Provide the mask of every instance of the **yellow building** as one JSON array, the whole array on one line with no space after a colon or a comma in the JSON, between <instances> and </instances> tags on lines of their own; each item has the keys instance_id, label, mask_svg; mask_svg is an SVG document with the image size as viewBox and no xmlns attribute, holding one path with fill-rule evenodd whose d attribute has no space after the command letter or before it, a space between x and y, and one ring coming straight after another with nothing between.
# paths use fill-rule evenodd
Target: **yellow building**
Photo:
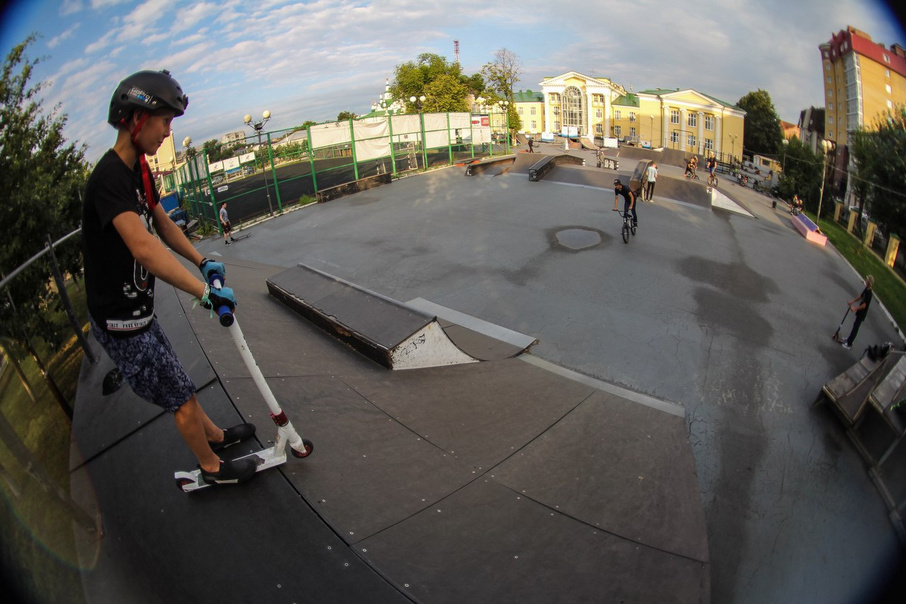
<instances>
[{"instance_id":1,"label":"yellow building","mask_svg":"<svg viewBox=\"0 0 906 604\"><path fill-rule=\"evenodd\" d=\"M742 153L745 110L692 89L653 89L634 93L606 78L588 76L572 71L558 76L545 78L541 83L544 119L541 126L543 130L558 134L576 134L590 138L616 138L627 143L658 148L665 147L703 156L712 151L726 161L732 156L738 159ZM523 128L529 128L523 118Z\"/></svg>"},{"instance_id":2,"label":"yellow building","mask_svg":"<svg viewBox=\"0 0 906 604\"><path fill-rule=\"evenodd\" d=\"M171 129L171 135L166 138L155 155L151 155L147 156L149 168L158 180L159 185L165 192L172 189L176 186L172 178L166 178L176 170L177 166L177 160L173 134Z\"/></svg>"},{"instance_id":3,"label":"yellow building","mask_svg":"<svg viewBox=\"0 0 906 604\"><path fill-rule=\"evenodd\" d=\"M521 131L527 134L536 135L546 131L544 116L544 98L542 93L529 90L524 91L519 91L514 93L514 102L517 113L522 123Z\"/></svg>"},{"instance_id":4,"label":"yellow building","mask_svg":"<svg viewBox=\"0 0 906 604\"><path fill-rule=\"evenodd\" d=\"M869 35L853 27L848 27L833 36L829 42L820 45L825 93L825 138L836 143L838 148L847 144L849 133L863 127L870 128L878 117L898 104L906 103L906 49L896 43L888 49L882 44L873 42Z\"/></svg>"}]
</instances>

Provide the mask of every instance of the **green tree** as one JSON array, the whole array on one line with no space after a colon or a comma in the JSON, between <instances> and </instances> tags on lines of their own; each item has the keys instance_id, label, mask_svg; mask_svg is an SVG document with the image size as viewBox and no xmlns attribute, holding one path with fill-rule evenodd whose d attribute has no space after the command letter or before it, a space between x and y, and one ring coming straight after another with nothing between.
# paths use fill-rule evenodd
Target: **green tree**
<instances>
[{"instance_id":1,"label":"green tree","mask_svg":"<svg viewBox=\"0 0 906 604\"><path fill-rule=\"evenodd\" d=\"M345 121L353 119L356 119L357 115L350 111L341 111L337 116L337 121Z\"/></svg>"},{"instance_id":2,"label":"green tree","mask_svg":"<svg viewBox=\"0 0 906 604\"><path fill-rule=\"evenodd\" d=\"M62 133L67 119L56 107L46 114L39 96L44 84L29 85L37 61L26 57L27 48L36 38L30 36L14 47L5 58L0 76L0 241L0 271L7 273L22 265L46 246L47 240L54 241L77 229L81 215L80 194L87 180L88 168L84 158L85 146L67 142ZM72 413L33 345L33 338L40 337L55 351L72 332L59 321L64 315L60 298L49 286L51 271L47 255L20 273L4 287L0 309L0 348L15 362L14 346L21 346L33 357L53 396L70 418ZM56 253L63 272L75 276L81 273L81 250L77 243L71 242L60 247Z\"/></svg>"},{"instance_id":3,"label":"green tree","mask_svg":"<svg viewBox=\"0 0 906 604\"><path fill-rule=\"evenodd\" d=\"M57 108L48 113L44 111L39 95L45 84L30 85L29 81L38 62L27 57L25 52L35 37L31 36L11 50L4 61L0 81L0 241L0 270L7 273L25 262L44 247L48 235L54 241L78 228L81 217L80 193L84 188L89 171L84 157L85 146L66 142L63 132L67 117L59 113ZM10 304L0 304L0 319L5 327L18 326L14 331L40 336L56 349L66 332L48 318L59 305L58 297L49 291L47 285L50 272L45 262L38 262L18 276L5 288L15 302L15 312ZM63 270L73 275L81 273L81 258L79 245L61 246L57 253ZM6 335L17 335L4 328Z\"/></svg>"},{"instance_id":4,"label":"green tree","mask_svg":"<svg viewBox=\"0 0 906 604\"><path fill-rule=\"evenodd\" d=\"M871 217L885 227L889 233L906 234L906 105L898 105L877 119L872 129L861 129L852 133L851 150L856 168L852 184L857 196L862 202L861 207L870 209Z\"/></svg>"},{"instance_id":5,"label":"green tree","mask_svg":"<svg viewBox=\"0 0 906 604\"><path fill-rule=\"evenodd\" d=\"M466 98L469 90L463 84L460 79L450 74L441 74L424 86L424 93L426 100L422 110L426 112L467 112L469 108Z\"/></svg>"},{"instance_id":6,"label":"green tree","mask_svg":"<svg viewBox=\"0 0 906 604\"><path fill-rule=\"evenodd\" d=\"M783 138L780 120L768 92L760 89L743 96L736 105L746 111L746 115L744 119L744 147L747 152L759 154L774 155L779 153Z\"/></svg>"},{"instance_id":7,"label":"green tree","mask_svg":"<svg viewBox=\"0 0 906 604\"><path fill-rule=\"evenodd\" d=\"M794 195L798 195L803 201L805 208L813 212L817 211L819 202L824 154L816 154L806 145L801 142L797 137L788 140L787 144L782 145L781 153L778 159L783 167L778 183L779 195L782 199L790 201Z\"/></svg>"},{"instance_id":8,"label":"green tree","mask_svg":"<svg viewBox=\"0 0 906 604\"><path fill-rule=\"evenodd\" d=\"M513 92L521 74L521 64L517 55L505 48L501 48L494 53L494 58L482 68L481 73L486 83L486 90L491 92L507 100L512 106L513 98Z\"/></svg>"},{"instance_id":9,"label":"green tree","mask_svg":"<svg viewBox=\"0 0 906 604\"><path fill-rule=\"evenodd\" d=\"M449 106L465 100L469 92L469 87L463 84L460 66L456 63L449 63L444 56L430 53L424 53L419 55L416 61L412 61L396 66L394 79L390 86L390 91L394 98L400 99L405 103L407 113L416 112L419 108L408 100L412 97L426 96L425 109L435 106ZM432 91L442 95L442 100L436 101L431 100ZM438 79L442 80L429 89L430 85ZM445 76L452 77L452 82ZM459 95L459 100L454 96Z\"/></svg>"}]
</instances>

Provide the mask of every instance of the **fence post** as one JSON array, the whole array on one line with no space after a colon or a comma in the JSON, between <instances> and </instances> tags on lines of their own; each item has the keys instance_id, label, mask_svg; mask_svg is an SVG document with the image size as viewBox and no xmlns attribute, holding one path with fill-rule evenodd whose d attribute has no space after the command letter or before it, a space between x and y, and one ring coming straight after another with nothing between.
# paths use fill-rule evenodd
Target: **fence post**
<instances>
[{"instance_id":1,"label":"fence post","mask_svg":"<svg viewBox=\"0 0 906 604\"><path fill-rule=\"evenodd\" d=\"M306 127L307 131L307 137L308 151L311 169L313 189L313 194L317 196L318 189L315 165L314 160L314 149L311 134L311 127L310 125Z\"/></svg>"},{"instance_id":2,"label":"fence post","mask_svg":"<svg viewBox=\"0 0 906 604\"><path fill-rule=\"evenodd\" d=\"M427 150L425 130L424 113L420 113L421 137L421 143L423 158L423 170L427 170L428 168Z\"/></svg>"},{"instance_id":3,"label":"fence post","mask_svg":"<svg viewBox=\"0 0 906 604\"><path fill-rule=\"evenodd\" d=\"M395 151L395 145L393 135L393 130L392 125L393 119L391 114L387 116L389 128L390 142L390 153L392 165L392 177L398 177L396 162Z\"/></svg>"},{"instance_id":4,"label":"fence post","mask_svg":"<svg viewBox=\"0 0 906 604\"><path fill-rule=\"evenodd\" d=\"M65 285L54 250L54 244L49 234L46 237L46 245L49 250L51 263L51 270L64 306L65 310L78 341L84 352L91 364L95 364L97 360L86 341L67 291Z\"/></svg>"},{"instance_id":5,"label":"fence post","mask_svg":"<svg viewBox=\"0 0 906 604\"><path fill-rule=\"evenodd\" d=\"M214 186L210 175L209 166L208 154L206 149L203 149L203 157L206 179L208 184L212 210L212 217L214 222L217 227L219 235L223 236L223 229L218 216L217 204L215 194Z\"/></svg>"},{"instance_id":6,"label":"fence post","mask_svg":"<svg viewBox=\"0 0 906 604\"><path fill-rule=\"evenodd\" d=\"M352 155L353 166L354 170L354 179L355 181L359 180L359 176L357 162L357 156L355 148L355 141L354 126L353 119L349 119L350 137L350 147Z\"/></svg>"},{"instance_id":7,"label":"fence post","mask_svg":"<svg viewBox=\"0 0 906 604\"><path fill-rule=\"evenodd\" d=\"M271 133L267 132L267 138L268 154L269 158L273 181L278 207L278 213L282 213L282 204L274 163L274 159L271 141Z\"/></svg>"}]
</instances>

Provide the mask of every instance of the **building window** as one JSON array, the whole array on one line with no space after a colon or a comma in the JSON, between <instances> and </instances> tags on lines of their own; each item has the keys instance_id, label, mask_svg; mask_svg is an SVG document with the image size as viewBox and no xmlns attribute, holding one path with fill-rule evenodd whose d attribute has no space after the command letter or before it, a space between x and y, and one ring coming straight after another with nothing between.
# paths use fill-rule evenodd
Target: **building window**
<instances>
[{"instance_id":1,"label":"building window","mask_svg":"<svg viewBox=\"0 0 906 604\"><path fill-rule=\"evenodd\" d=\"M832 78L829 74L826 78L827 83L832 83Z\"/></svg>"},{"instance_id":2,"label":"building window","mask_svg":"<svg viewBox=\"0 0 906 604\"><path fill-rule=\"evenodd\" d=\"M671 131L670 138L670 142L673 143L678 143L679 141L679 132L674 130L675 131Z\"/></svg>"},{"instance_id":3,"label":"building window","mask_svg":"<svg viewBox=\"0 0 906 604\"><path fill-rule=\"evenodd\" d=\"M833 103L828 103L828 110L832 111L834 108Z\"/></svg>"},{"instance_id":4,"label":"building window","mask_svg":"<svg viewBox=\"0 0 906 604\"><path fill-rule=\"evenodd\" d=\"M687 136L687 145L690 147L696 147L696 139L695 135L690 134L688 135Z\"/></svg>"},{"instance_id":5,"label":"building window","mask_svg":"<svg viewBox=\"0 0 906 604\"><path fill-rule=\"evenodd\" d=\"M621 126L615 126L614 129L614 135L617 139L618 138L620 137L622 133Z\"/></svg>"},{"instance_id":6,"label":"building window","mask_svg":"<svg viewBox=\"0 0 906 604\"><path fill-rule=\"evenodd\" d=\"M888 109L893 109L893 105L892 101L888 99L886 102L887 102L887 105Z\"/></svg>"},{"instance_id":7,"label":"building window","mask_svg":"<svg viewBox=\"0 0 906 604\"><path fill-rule=\"evenodd\" d=\"M704 141L704 148L709 151L713 150L714 147L712 139L705 138Z\"/></svg>"},{"instance_id":8,"label":"building window","mask_svg":"<svg viewBox=\"0 0 906 604\"><path fill-rule=\"evenodd\" d=\"M831 116L828 117L828 122L829 124L833 124L834 122L834 118Z\"/></svg>"},{"instance_id":9,"label":"building window","mask_svg":"<svg viewBox=\"0 0 906 604\"><path fill-rule=\"evenodd\" d=\"M888 80L890 77L890 71L889 69L885 69L885 76Z\"/></svg>"},{"instance_id":10,"label":"building window","mask_svg":"<svg viewBox=\"0 0 906 604\"><path fill-rule=\"evenodd\" d=\"M531 127L533 132L536 131L537 131L537 122L533 120L531 122Z\"/></svg>"},{"instance_id":11,"label":"building window","mask_svg":"<svg viewBox=\"0 0 906 604\"><path fill-rule=\"evenodd\" d=\"M634 127L630 127L630 137L633 139L635 139L637 135L636 128Z\"/></svg>"},{"instance_id":12,"label":"building window","mask_svg":"<svg viewBox=\"0 0 906 604\"><path fill-rule=\"evenodd\" d=\"M636 121L636 113L634 112L629 112L629 121L632 122Z\"/></svg>"},{"instance_id":13,"label":"building window","mask_svg":"<svg viewBox=\"0 0 906 604\"><path fill-rule=\"evenodd\" d=\"M672 124L680 124L680 115L679 111L674 109L675 110L671 110L671 118L670 120Z\"/></svg>"},{"instance_id":14,"label":"building window","mask_svg":"<svg viewBox=\"0 0 906 604\"><path fill-rule=\"evenodd\" d=\"M614 113L614 119L616 120L620 120L621 118L621 111L619 110L615 110Z\"/></svg>"},{"instance_id":15,"label":"building window","mask_svg":"<svg viewBox=\"0 0 906 604\"><path fill-rule=\"evenodd\" d=\"M884 54L883 57L884 61L889 64L890 63L890 59L888 55L886 54Z\"/></svg>"},{"instance_id":16,"label":"building window","mask_svg":"<svg viewBox=\"0 0 906 604\"><path fill-rule=\"evenodd\" d=\"M595 113L596 117L596 118L601 119L603 116L603 112L601 109L597 109Z\"/></svg>"},{"instance_id":17,"label":"building window","mask_svg":"<svg viewBox=\"0 0 906 604\"><path fill-rule=\"evenodd\" d=\"M603 104L604 102L604 96L601 94L594 94L592 95L593 101L593 103L598 104Z\"/></svg>"},{"instance_id":18,"label":"building window","mask_svg":"<svg viewBox=\"0 0 906 604\"><path fill-rule=\"evenodd\" d=\"M830 71L831 68L830 63L825 63L825 69L826 71Z\"/></svg>"},{"instance_id":19,"label":"building window","mask_svg":"<svg viewBox=\"0 0 906 604\"><path fill-rule=\"evenodd\" d=\"M536 107L531 107L530 110L530 115L536 115Z\"/></svg>"},{"instance_id":20,"label":"building window","mask_svg":"<svg viewBox=\"0 0 906 604\"><path fill-rule=\"evenodd\" d=\"M832 89L828 89L827 91L827 95L828 97L832 97L833 95L833 91Z\"/></svg>"},{"instance_id":21,"label":"building window","mask_svg":"<svg viewBox=\"0 0 906 604\"><path fill-rule=\"evenodd\" d=\"M517 110L518 115L523 115L523 107L518 107Z\"/></svg>"},{"instance_id":22,"label":"building window","mask_svg":"<svg viewBox=\"0 0 906 604\"><path fill-rule=\"evenodd\" d=\"M690 127L697 127L697 114L695 113L689 113L687 116L687 125Z\"/></svg>"},{"instance_id":23,"label":"building window","mask_svg":"<svg viewBox=\"0 0 906 604\"><path fill-rule=\"evenodd\" d=\"M601 135L603 131L603 129L602 124L598 123L597 123L593 126L595 126L595 132L597 135Z\"/></svg>"},{"instance_id":24,"label":"building window","mask_svg":"<svg viewBox=\"0 0 906 604\"><path fill-rule=\"evenodd\" d=\"M705 127L706 130L713 131L714 129L714 116L708 115L706 115L704 119L704 123Z\"/></svg>"},{"instance_id":25,"label":"building window","mask_svg":"<svg viewBox=\"0 0 906 604\"><path fill-rule=\"evenodd\" d=\"M888 94L891 94L892 90L890 85L888 83L885 87Z\"/></svg>"}]
</instances>

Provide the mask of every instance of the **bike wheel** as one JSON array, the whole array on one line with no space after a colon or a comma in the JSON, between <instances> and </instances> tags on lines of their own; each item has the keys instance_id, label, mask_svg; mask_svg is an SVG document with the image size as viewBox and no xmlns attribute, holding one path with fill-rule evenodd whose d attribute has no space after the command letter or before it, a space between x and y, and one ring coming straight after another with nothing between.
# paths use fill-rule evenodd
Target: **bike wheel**
<instances>
[{"instance_id":1,"label":"bike wheel","mask_svg":"<svg viewBox=\"0 0 906 604\"><path fill-rule=\"evenodd\" d=\"M629 236L630 228L628 224L624 222L621 233L622 237L623 240L625 244L628 244L629 240Z\"/></svg>"},{"instance_id":2,"label":"bike wheel","mask_svg":"<svg viewBox=\"0 0 906 604\"><path fill-rule=\"evenodd\" d=\"M635 223L633 222L630 228L631 229L631 233L634 237L636 234L636 230L637 228Z\"/></svg>"}]
</instances>

